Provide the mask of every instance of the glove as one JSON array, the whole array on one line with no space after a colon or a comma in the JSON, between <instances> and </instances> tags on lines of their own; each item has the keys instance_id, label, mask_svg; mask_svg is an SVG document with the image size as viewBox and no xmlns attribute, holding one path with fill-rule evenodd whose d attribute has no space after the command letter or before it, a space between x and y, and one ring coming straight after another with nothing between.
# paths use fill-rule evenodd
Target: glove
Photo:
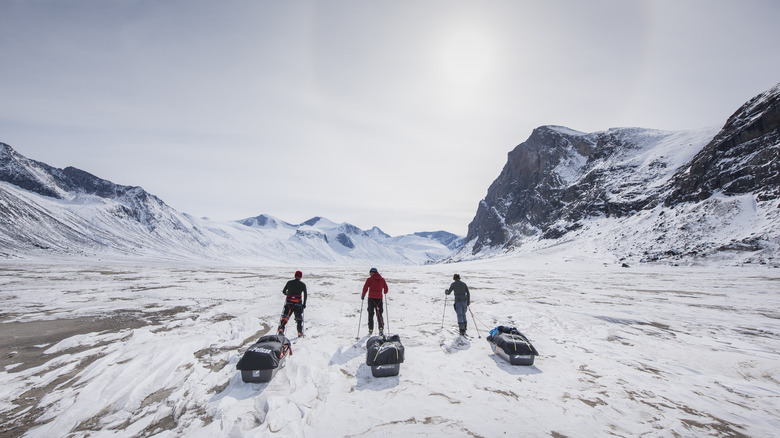
<instances>
[{"instance_id":1,"label":"glove","mask_svg":"<svg viewBox=\"0 0 780 438\"><path fill-rule=\"evenodd\" d=\"M302 308L305 309L306 307L305 303L304 305L303 303Z\"/></svg>"},{"instance_id":2,"label":"glove","mask_svg":"<svg viewBox=\"0 0 780 438\"><path fill-rule=\"evenodd\" d=\"M364 294L361 298L361 300L364 300L365 298Z\"/></svg>"}]
</instances>

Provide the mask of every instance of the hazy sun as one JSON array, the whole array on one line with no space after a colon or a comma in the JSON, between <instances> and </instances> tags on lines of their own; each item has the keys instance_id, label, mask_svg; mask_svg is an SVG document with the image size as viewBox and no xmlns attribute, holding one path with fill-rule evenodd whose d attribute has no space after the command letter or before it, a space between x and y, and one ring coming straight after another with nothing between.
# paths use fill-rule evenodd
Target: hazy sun
<instances>
[{"instance_id":1,"label":"hazy sun","mask_svg":"<svg viewBox=\"0 0 780 438\"><path fill-rule=\"evenodd\" d=\"M441 71L441 77L452 85L459 86L471 86L487 79L494 67L494 49L492 40L483 32L476 30L459 30L450 34L442 40L438 55L439 67Z\"/></svg>"}]
</instances>

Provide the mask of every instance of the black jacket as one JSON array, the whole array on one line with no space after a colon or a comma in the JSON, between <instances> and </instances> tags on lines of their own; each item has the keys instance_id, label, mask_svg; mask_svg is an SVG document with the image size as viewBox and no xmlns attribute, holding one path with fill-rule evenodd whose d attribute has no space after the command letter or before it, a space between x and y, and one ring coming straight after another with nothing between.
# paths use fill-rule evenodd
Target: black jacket
<instances>
[{"instance_id":1,"label":"black jacket","mask_svg":"<svg viewBox=\"0 0 780 438\"><path fill-rule=\"evenodd\" d=\"M470 305L470 293L467 285L463 282L459 280L454 281L446 292L447 296L454 291L455 301L458 302L464 301Z\"/></svg>"},{"instance_id":2,"label":"black jacket","mask_svg":"<svg viewBox=\"0 0 780 438\"><path fill-rule=\"evenodd\" d=\"M287 297L286 301L294 303L301 303L305 307L307 299L307 289L305 284L301 280L296 278L287 282L282 292Z\"/></svg>"}]
</instances>

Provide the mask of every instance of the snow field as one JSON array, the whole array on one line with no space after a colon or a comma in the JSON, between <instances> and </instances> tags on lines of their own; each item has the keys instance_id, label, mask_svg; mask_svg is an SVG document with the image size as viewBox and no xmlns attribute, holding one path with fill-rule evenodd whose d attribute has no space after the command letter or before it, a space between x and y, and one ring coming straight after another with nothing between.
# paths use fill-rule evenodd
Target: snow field
<instances>
[{"instance_id":1,"label":"snow field","mask_svg":"<svg viewBox=\"0 0 780 438\"><path fill-rule=\"evenodd\" d=\"M5 418L0 432L35 437L56 435L102 437L127 436L409 436L604 436L771 436L780 426L780 325L780 274L768 268L712 268L644 266L625 269L588 260L549 255L446 265L378 268L391 286L386 311L390 332L399 334L407 352L398 377L374 378L365 362L366 319L365 306L357 341L361 288L369 267L250 268L246 267L10 265L0 268L1 330L10 331L17 324L65 318L85 324L84 331L60 339L44 333L31 344L8 347L19 355L3 351L0 363L0 414ZM302 269L310 294L306 312L306 337L293 344L293 354L270 383L244 384L234 366L249 345L277 325L283 302L281 289L296 269ZM532 367L512 366L493 354L483 336L498 324L515 326L527 335L540 353ZM451 329L456 323L451 296L445 308L443 292L457 271L472 290L472 317L469 313L470 344L459 346ZM44 357L34 364L31 352Z\"/></svg>"}]
</instances>

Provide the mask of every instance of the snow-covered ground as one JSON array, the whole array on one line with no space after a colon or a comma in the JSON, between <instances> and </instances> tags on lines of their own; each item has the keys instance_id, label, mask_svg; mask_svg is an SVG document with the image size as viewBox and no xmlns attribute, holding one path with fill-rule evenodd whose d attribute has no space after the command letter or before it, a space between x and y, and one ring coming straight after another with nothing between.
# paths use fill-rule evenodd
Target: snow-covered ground
<instances>
[{"instance_id":1,"label":"snow-covered ground","mask_svg":"<svg viewBox=\"0 0 780 438\"><path fill-rule=\"evenodd\" d=\"M359 292L371 266L258 268L242 266L86 265L4 262L0 267L0 436L52 437L197 436L493 436L774 436L780 426L780 270L763 267L681 267L636 265L626 269L602 260L567 257L550 253L448 265L377 267L390 284L388 309L389 331L400 334L407 354L398 377L374 378L365 363L365 314L358 342ZM303 270L310 293L306 314L306 338L297 342L284 368L267 384L244 384L234 367L244 351L256 339L277 324L283 301L281 289L297 268ZM498 324L516 326L529 337L540 354L532 367L511 366L493 354L483 336ZM471 345L455 349L455 313L442 294L457 271L472 290Z\"/></svg>"}]
</instances>

